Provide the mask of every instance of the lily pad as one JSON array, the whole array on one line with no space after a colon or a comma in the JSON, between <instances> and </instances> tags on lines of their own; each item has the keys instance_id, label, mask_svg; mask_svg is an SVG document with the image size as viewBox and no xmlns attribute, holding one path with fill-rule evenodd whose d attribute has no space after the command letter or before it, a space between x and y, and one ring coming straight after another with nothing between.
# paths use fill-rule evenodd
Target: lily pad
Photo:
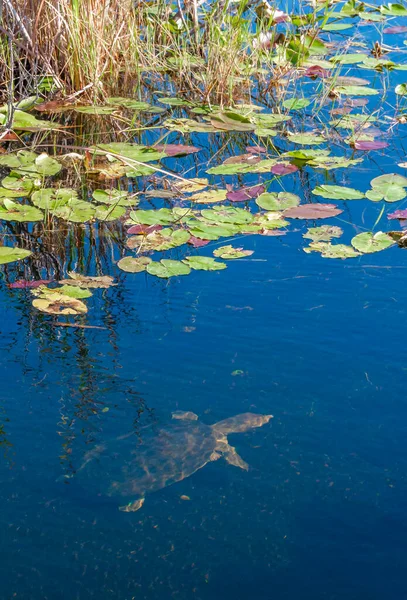
<instances>
[{"instance_id":1,"label":"lily pad","mask_svg":"<svg viewBox=\"0 0 407 600\"><path fill-rule=\"evenodd\" d=\"M53 210L61 207L67 205L70 200L78 200L78 195L76 190L69 188L44 188L33 193L31 199L34 205L45 210Z\"/></svg>"},{"instance_id":2,"label":"lily pad","mask_svg":"<svg viewBox=\"0 0 407 600\"><path fill-rule=\"evenodd\" d=\"M372 253L380 251L386 249L394 244L393 240L388 234L381 232L377 232L375 235L371 232L367 232L356 235L351 241L352 246L357 250L363 253Z\"/></svg>"},{"instance_id":3,"label":"lily pad","mask_svg":"<svg viewBox=\"0 0 407 600\"><path fill-rule=\"evenodd\" d=\"M131 221L138 224L147 225L167 225L173 222L174 218L173 214L171 210L166 208L163 208L158 210L138 210L130 212L130 217Z\"/></svg>"},{"instance_id":4,"label":"lily pad","mask_svg":"<svg viewBox=\"0 0 407 600\"><path fill-rule=\"evenodd\" d=\"M122 270L126 272L135 273L146 271L147 265L153 261L148 257L141 256L137 258L131 257L125 257L118 261L117 266Z\"/></svg>"},{"instance_id":5,"label":"lily pad","mask_svg":"<svg viewBox=\"0 0 407 600\"><path fill-rule=\"evenodd\" d=\"M354 258L361 255L350 246L342 244L336 244L334 245L328 242L320 241L311 242L311 244L303 250L307 253L315 252L319 252L323 258L330 258L341 259Z\"/></svg>"},{"instance_id":6,"label":"lily pad","mask_svg":"<svg viewBox=\"0 0 407 600\"><path fill-rule=\"evenodd\" d=\"M33 306L42 312L54 315L70 315L87 314L87 307L81 300L59 293L54 293L45 297L36 298L33 302Z\"/></svg>"},{"instance_id":7,"label":"lily pad","mask_svg":"<svg viewBox=\"0 0 407 600\"><path fill-rule=\"evenodd\" d=\"M190 198L191 201L198 203L213 203L220 202L225 200L227 196L227 190L222 189L220 190L212 190L204 191L193 194Z\"/></svg>"},{"instance_id":8,"label":"lily pad","mask_svg":"<svg viewBox=\"0 0 407 600\"><path fill-rule=\"evenodd\" d=\"M4 197L2 205L0 205L0 219L5 221L28 222L42 221L44 217L43 213L39 209L32 206L18 203Z\"/></svg>"},{"instance_id":9,"label":"lily pad","mask_svg":"<svg viewBox=\"0 0 407 600\"><path fill-rule=\"evenodd\" d=\"M205 209L201 211L201 215L207 220L220 224L229 223L238 225L251 223L253 219L253 215L248 211L239 208L229 207L217 207L213 209Z\"/></svg>"},{"instance_id":10,"label":"lily pad","mask_svg":"<svg viewBox=\"0 0 407 600\"><path fill-rule=\"evenodd\" d=\"M335 200L355 200L364 198L365 194L355 189L343 186L331 185L324 185L318 186L311 191L315 195L321 196L328 199Z\"/></svg>"},{"instance_id":11,"label":"lily pad","mask_svg":"<svg viewBox=\"0 0 407 600\"><path fill-rule=\"evenodd\" d=\"M126 212L126 208L122 206L97 206L94 214L94 218L100 221L109 222L117 220L121 218Z\"/></svg>"},{"instance_id":12,"label":"lily pad","mask_svg":"<svg viewBox=\"0 0 407 600\"><path fill-rule=\"evenodd\" d=\"M265 210L276 211L284 210L290 208L298 206L300 203L300 199L297 195L286 192L273 193L264 193L259 196L256 200L256 204Z\"/></svg>"},{"instance_id":13,"label":"lily pad","mask_svg":"<svg viewBox=\"0 0 407 600\"><path fill-rule=\"evenodd\" d=\"M198 270L212 271L225 269L228 266L224 263L217 261L211 257L197 256L189 256L184 259L183 262L188 265L191 269Z\"/></svg>"},{"instance_id":14,"label":"lily pad","mask_svg":"<svg viewBox=\"0 0 407 600\"><path fill-rule=\"evenodd\" d=\"M219 248L213 251L214 256L229 260L230 259L236 259L245 257L250 256L255 252L250 250L245 250L241 247L237 248L230 245L226 245Z\"/></svg>"},{"instance_id":15,"label":"lily pad","mask_svg":"<svg viewBox=\"0 0 407 600\"><path fill-rule=\"evenodd\" d=\"M152 262L148 264L146 269L149 274L154 275L161 278L169 278L173 276L188 275L191 271L190 267L181 261L167 259L163 259L159 262Z\"/></svg>"},{"instance_id":16,"label":"lily pad","mask_svg":"<svg viewBox=\"0 0 407 600\"><path fill-rule=\"evenodd\" d=\"M321 219L336 216L344 212L332 204L320 204L306 204L296 207L290 208L284 211L284 217L300 219Z\"/></svg>"},{"instance_id":17,"label":"lily pad","mask_svg":"<svg viewBox=\"0 0 407 600\"><path fill-rule=\"evenodd\" d=\"M0 246L0 264L5 264L25 259L33 253L29 251L21 248L16 247Z\"/></svg>"},{"instance_id":18,"label":"lily pad","mask_svg":"<svg viewBox=\"0 0 407 600\"><path fill-rule=\"evenodd\" d=\"M118 285L114 283L114 278L109 276L87 276L77 273L73 271L68 272L69 279L64 279L59 282L61 284L66 284L72 286L77 286L83 288L107 288Z\"/></svg>"},{"instance_id":19,"label":"lily pad","mask_svg":"<svg viewBox=\"0 0 407 600\"><path fill-rule=\"evenodd\" d=\"M129 192L123 190L119 190L115 188L112 188L108 190L104 190L98 189L93 192L92 196L95 201L99 203L110 205L122 206L129 207L133 207L137 205L139 201L135 196L129 197Z\"/></svg>"},{"instance_id":20,"label":"lily pad","mask_svg":"<svg viewBox=\"0 0 407 600\"><path fill-rule=\"evenodd\" d=\"M303 238L310 239L315 242L320 241L329 241L333 238L339 238L343 234L343 230L341 228L336 226L322 225L322 226L311 228L310 227L304 235L303 233Z\"/></svg>"}]
</instances>

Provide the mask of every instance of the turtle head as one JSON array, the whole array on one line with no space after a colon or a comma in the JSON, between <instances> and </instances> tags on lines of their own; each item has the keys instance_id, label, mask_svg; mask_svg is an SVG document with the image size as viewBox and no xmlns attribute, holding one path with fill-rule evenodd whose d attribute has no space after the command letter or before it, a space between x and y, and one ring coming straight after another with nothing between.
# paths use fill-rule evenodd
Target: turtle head
<instances>
[{"instance_id":1,"label":"turtle head","mask_svg":"<svg viewBox=\"0 0 407 600\"><path fill-rule=\"evenodd\" d=\"M244 432L254 428L260 427L269 422L274 415L264 415L252 413L243 413L224 420L212 426L213 428L227 435L229 433L235 433Z\"/></svg>"}]
</instances>

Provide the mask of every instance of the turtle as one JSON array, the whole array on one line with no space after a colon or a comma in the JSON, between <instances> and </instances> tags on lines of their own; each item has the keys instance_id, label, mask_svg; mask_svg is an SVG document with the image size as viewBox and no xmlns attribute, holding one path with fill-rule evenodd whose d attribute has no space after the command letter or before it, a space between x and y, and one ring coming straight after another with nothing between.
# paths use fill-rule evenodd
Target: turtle
<instances>
[{"instance_id":1,"label":"turtle","mask_svg":"<svg viewBox=\"0 0 407 600\"><path fill-rule=\"evenodd\" d=\"M232 465L248 471L248 465L228 442L228 434L248 431L253 428L260 427L270 421L272 415L245 413L228 418L212 425L207 425L200 421L194 412L175 411L172 415L172 420L167 424L162 425L150 424L141 429L138 435L132 432L96 446L86 453L75 475L83 482L93 483L100 493L108 480L107 496L118 496L126 499L127 503L118 507L121 511L134 512L140 509L144 503L146 495L182 480L190 476L210 462L223 458Z\"/></svg>"}]
</instances>

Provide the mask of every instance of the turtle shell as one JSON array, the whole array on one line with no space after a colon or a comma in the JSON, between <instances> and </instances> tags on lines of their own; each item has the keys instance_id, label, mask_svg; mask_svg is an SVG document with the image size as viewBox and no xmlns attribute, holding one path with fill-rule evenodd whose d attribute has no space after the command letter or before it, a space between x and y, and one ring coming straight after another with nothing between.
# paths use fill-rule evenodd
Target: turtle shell
<instances>
[{"instance_id":1,"label":"turtle shell","mask_svg":"<svg viewBox=\"0 0 407 600\"><path fill-rule=\"evenodd\" d=\"M83 462L75 474L82 483L89 483L101 493L111 496L118 496L134 499L158 490L190 476L209 462L217 444L216 433L212 427L196 421L178 421L163 427L152 425L142 429L139 435L131 434L109 441L93 449L85 455Z\"/></svg>"}]
</instances>

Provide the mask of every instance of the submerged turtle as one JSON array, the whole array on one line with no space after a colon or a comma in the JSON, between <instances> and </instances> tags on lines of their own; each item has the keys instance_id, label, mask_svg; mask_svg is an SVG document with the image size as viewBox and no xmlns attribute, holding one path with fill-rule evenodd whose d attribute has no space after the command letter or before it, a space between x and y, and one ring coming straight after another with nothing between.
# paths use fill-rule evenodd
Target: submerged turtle
<instances>
[{"instance_id":1,"label":"submerged turtle","mask_svg":"<svg viewBox=\"0 0 407 600\"><path fill-rule=\"evenodd\" d=\"M85 455L83 462L76 474L80 479L102 486L104 482L109 482L107 496L120 496L129 500L127 505L119 507L121 511L134 512L142 507L146 495L189 477L209 462L224 457L229 464L248 470L248 465L228 442L227 435L246 431L263 425L271 419L273 415L261 415L250 413L241 414L219 422L213 425L207 425L200 422L194 413L178 411L172 414L174 420L168 425L160 427L149 425L141 430L141 439L130 433L117 439L95 447Z\"/></svg>"}]
</instances>

